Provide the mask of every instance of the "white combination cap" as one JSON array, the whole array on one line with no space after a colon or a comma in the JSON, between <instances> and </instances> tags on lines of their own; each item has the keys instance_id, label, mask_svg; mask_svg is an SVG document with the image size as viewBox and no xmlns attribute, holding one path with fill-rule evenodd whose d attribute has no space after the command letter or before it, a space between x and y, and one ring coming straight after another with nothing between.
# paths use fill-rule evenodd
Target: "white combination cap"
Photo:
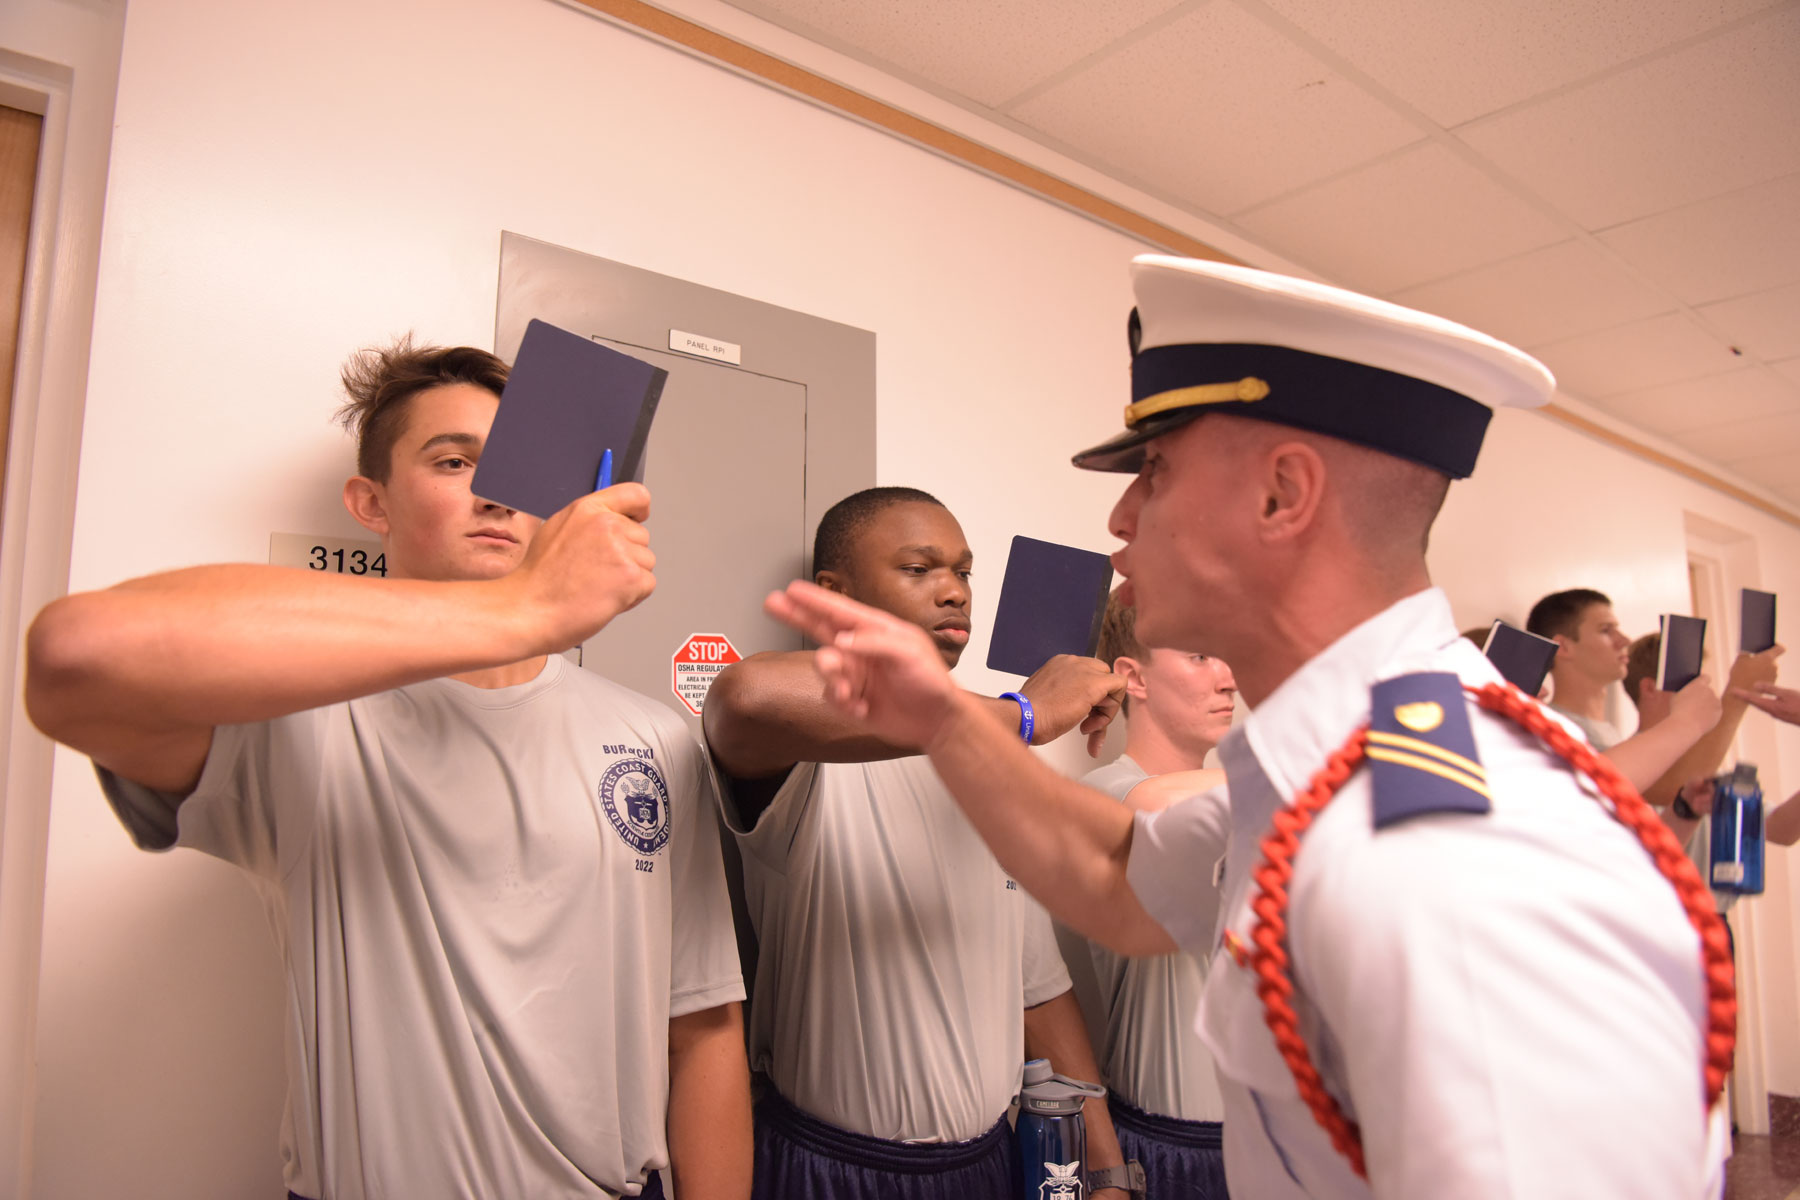
<instances>
[{"instance_id":1,"label":"white combination cap","mask_svg":"<svg viewBox=\"0 0 1800 1200\"><path fill-rule=\"evenodd\" d=\"M1074 456L1075 465L1091 470L1137 471L1147 442L1212 411L1295 426L1383 451L1462 479L1470 474L1494 407L1540 407L1554 391L1554 377L1540 362L1506 343L1445 319L1331 286L1236 265L1156 255L1134 258L1132 273L1137 306L1131 314L1132 402L1125 410L1126 433Z\"/></svg>"}]
</instances>

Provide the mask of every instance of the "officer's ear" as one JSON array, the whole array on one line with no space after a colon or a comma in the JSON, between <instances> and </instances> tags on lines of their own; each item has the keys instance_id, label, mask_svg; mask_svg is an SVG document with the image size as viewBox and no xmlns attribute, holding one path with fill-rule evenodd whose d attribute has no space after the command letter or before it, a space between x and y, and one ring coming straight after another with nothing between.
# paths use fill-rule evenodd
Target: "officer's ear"
<instances>
[{"instance_id":1,"label":"officer's ear","mask_svg":"<svg viewBox=\"0 0 1800 1200\"><path fill-rule=\"evenodd\" d=\"M1315 523L1324 492L1327 473L1324 460L1315 448L1303 442L1291 441L1273 446L1266 455L1259 522L1265 541L1289 541L1311 529Z\"/></svg>"},{"instance_id":2,"label":"officer's ear","mask_svg":"<svg viewBox=\"0 0 1800 1200\"><path fill-rule=\"evenodd\" d=\"M1559 646L1555 657L1560 659L1572 654L1574 650L1574 639L1566 635L1557 634L1552 637Z\"/></svg>"},{"instance_id":3,"label":"officer's ear","mask_svg":"<svg viewBox=\"0 0 1800 1200\"><path fill-rule=\"evenodd\" d=\"M824 570L815 573L814 582L820 587L841 594L848 595L849 591L846 580L841 573L833 570Z\"/></svg>"}]
</instances>

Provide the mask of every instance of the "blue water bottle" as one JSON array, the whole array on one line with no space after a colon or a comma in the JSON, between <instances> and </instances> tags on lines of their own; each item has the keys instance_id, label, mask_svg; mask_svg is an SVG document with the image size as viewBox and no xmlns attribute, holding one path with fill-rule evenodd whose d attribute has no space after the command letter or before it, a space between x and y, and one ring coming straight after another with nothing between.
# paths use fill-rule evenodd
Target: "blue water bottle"
<instances>
[{"instance_id":1,"label":"blue water bottle","mask_svg":"<svg viewBox=\"0 0 1800 1200\"><path fill-rule=\"evenodd\" d=\"M1755 766L1741 763L1730 773L1716 778L1711 815L1710 860L1709 883L1714 892L1742 895L1762 894L1764 890L1764 857L1763 800Z\"/></svg>"},{"instance_id":2,"label":"blue water bottle","mask_svg":"<svg viewBox=\"0 0 1800 1200\"><path fill-rule=\"evenodd\" d=\"M1021 1200L1084 1200L1088 1192L1086 1176L1086 1135L1082 1108L1087 1099L1106 1095L1104 1087L1054 1074L1047 1059L1033 1059L1025 1064L1016 1125L1021 1167Z\"/></svg>"}]
</instances>

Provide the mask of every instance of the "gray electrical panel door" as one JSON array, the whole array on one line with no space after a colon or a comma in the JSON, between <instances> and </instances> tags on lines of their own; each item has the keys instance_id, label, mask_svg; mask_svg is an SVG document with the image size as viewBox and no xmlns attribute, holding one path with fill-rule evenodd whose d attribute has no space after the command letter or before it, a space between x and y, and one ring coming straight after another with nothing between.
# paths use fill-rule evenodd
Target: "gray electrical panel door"
<instances>
[{"instance_id":1,"label":"gray electrical panel door","mask_svg":"<svg viewBox=\"0 0 1800 1200\"><path fill-rule=\"evenodd\" d=\"M670 372L649 438L644 481L652 494L651 544L657 556L657 589L641 606L615 620L582 648L582 665L662 702L697 726L695 681L713 664L682 662L689 702L677 695L677 657L696 635L724 637L740 657L764 650L800 648L799 636L763 614L763 597L806 572L811 535L823 511L845 495L874 483L874 335L858 329L507 233L503 236L495 353L511 361L529 319L537 318L612 346ZM710 357L670 351L671 344L701 346Z\"/></svg>"}]
</instances>

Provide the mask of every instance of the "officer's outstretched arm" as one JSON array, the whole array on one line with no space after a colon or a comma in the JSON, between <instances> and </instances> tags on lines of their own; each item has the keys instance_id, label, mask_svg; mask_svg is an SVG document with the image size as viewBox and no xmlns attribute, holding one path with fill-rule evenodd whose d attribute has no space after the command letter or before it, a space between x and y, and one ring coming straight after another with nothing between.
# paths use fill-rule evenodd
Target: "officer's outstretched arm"
<instances>
[{"instance_id":1,"label":"officer's outstretched arm","mask_svg":"<svg viewBox=\"0 0 1800 1200\"><path fill-rule=\"evenodd\" d=\"M1128 884L1126 872L1133 832L1132 812L1101 793L1063 778L1036 760L1016 734L994 718L989 701L958 688L928 635L916 626L812 584L798 582L767 600L767 611L820 643L812 664L824 683L824 699L886 740L922 748L1000 864L1055 916L1088 937L1127 954L1160 954L1176 949L1167 932L1146 912Z\"/></svg>"}]
</instances>

